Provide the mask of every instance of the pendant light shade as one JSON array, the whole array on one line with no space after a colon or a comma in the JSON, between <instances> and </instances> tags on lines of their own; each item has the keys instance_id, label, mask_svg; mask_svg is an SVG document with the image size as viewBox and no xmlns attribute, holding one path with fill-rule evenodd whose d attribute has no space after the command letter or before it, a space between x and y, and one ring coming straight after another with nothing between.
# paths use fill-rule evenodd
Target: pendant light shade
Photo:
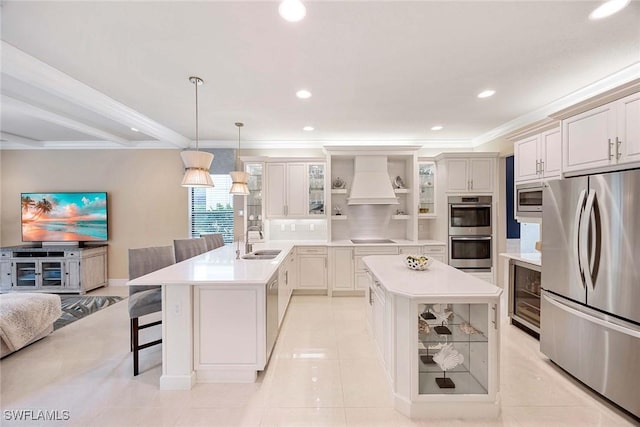
<instances>
[{"instance_id":1,"label":"pendant light shade","mask_svg":"<svg viewBox=\"0 0 640 427\"><path fill-rule=\"evenodd\" d=\"M212 153L189 150L180 152L185 168L185 173L181 185L184 187L213 187L214 185L210 174L209 169L214 157Z\"/></svg>"},{"instance_id":2,"label":"pendant light shade","mask_svg":"<svg viewBox=\"0 0 640 427\"><path fill-rule=\"evenodd\" d=\"M238 127L238 149L236 152L236 171L230 172L230 174L232 181L232 186L230 190L230 194L245 196L249 194L249 191L247 183L249 178L249 174L247 172L243 171L239 160L240 140L240 130L245 124L238 122L234 124Z\"/></svg>"},{"instance_id":3,"label":"pendant light shade","mask_svg":"<svg viewBox=\"0 0 640 427\"><path fill-rule=\"evenodd\" d=\"M198 77L190 77L189 81L195 85L195 113L196 135L196 150L185 150L180 153L185 167L185 173L181 185L184 187L215 187L210 175L210 166L214 157L212 153L198 151L199 136L198 133L198 86L203 84L203 80Z\"/></svg>"}]
</instances>

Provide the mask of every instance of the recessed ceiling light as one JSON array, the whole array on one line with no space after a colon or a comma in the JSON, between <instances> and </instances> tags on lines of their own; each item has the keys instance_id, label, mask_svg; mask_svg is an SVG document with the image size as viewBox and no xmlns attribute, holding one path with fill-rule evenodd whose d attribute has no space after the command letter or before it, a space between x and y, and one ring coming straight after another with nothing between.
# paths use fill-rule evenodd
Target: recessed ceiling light
<instances>
[{"instance_id":1,"label":"recessed ceiling light","mask_svg":"<svg viewBox=\"0 0 640 427\"><path fill-rule=\"evenodd\" d=\"M602 4L591 12L588 19L594 20L601 19L612 15L616 13L625 7L630 3L630 0L609 0Z\"/></svg>"},{"instance_id":2,"label":"recessed ceiling light","mask_svg":"<svg viewBox=\"0 0 640 427\"><path fill-rule=\"evenodd\" d=\"M301 20L305 17L306 13L306 9L300 0L283 0L280 4L278 9L281 17L286 20L290 22L296 22Z\"/></svg>"},{"instance_id":3,"label":"recessed ceiling light","mask_svg":"<svg viewBox=\"0 0 640 427\"><path fill-rule=\"evenodd\" d=\"M139 132L139 130L137 128L133 127L131 127L130 130L134 132Z\"/></svg>"},{"instance_id":4,"label":"recessed ceiling light","mask_svg":"<svg viewBox=\"0 0 640 427\"><path fill-rule=\"evenodd\" d=\"M314 129L314 127L310 126L304 126L303 129L305 131L313 131Z\"/></svg>"},{"instance_id":5,"label":"recessed ceiling light","mask_svg":"<svg viewBox=\"0 0 640 427\"><path fill-rule=\"evenodd\" d=\"M487 98L492 96L495 94L495 90L488 89L481 92L476 96L479 98Z\"/></svg>"},{"instance_id":6,"label":"recessed ceiling light","mask_svg":"<svg viewBox=\"0 0 640 427\"><path fill-rule=\"evenodd\" d=\"M438 131L443 129L443 126L439 125L436 125L431 128L432 131Z\"/></svg>"},{"instance_id":7,"label":"recessed ceiling light","mask_svg":"<svg viewBox=\"0 0 640 427\"><path fill-rule=\"evenodd\" d=\"M312 96L311 92L308 91L303 89L296 92L296 96L301 99L306 99L311 97Z\"/></svg>"}]
</instances>

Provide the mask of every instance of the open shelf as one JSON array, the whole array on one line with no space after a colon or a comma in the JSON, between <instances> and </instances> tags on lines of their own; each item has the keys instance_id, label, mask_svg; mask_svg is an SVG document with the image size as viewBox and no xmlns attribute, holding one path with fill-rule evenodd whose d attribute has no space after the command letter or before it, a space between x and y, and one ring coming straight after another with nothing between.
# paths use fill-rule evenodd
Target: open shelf
<instances>
[{"instance_id":1,"label":"open shelf","mask_svg":"<svg viewBox=\"0 0 640 427\"><path fill-rule=\"evenodd\" d=\"M347 220L347 215L332 215L331 218L333 220L339 221L340 220Z\"/></svg>"},{"instance_id":2,"label":"open shelf","mask_svg":"<svg viewBox=\"0 0 640 427\"><path fill-rule=\"evenodd\" d=\"M343 189L331 189L331 194L347 194L347 189L345 188Z\"/></svg>"}]
</instances>

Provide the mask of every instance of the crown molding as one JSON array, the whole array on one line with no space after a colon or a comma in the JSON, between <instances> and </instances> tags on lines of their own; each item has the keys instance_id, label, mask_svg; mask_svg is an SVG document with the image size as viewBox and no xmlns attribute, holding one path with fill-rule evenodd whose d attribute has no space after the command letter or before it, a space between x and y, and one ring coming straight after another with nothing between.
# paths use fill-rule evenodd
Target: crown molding
<instances>
[{"instance_id":1,"label":"crown molding","mask_svg":"<svg viewBox=\"0 0 640 427\"><path fill-rule=\"evenodd\" d=\"M567 95L539 109L519 117L493 129L486 133L472 140L472 147L474 148L502 137L550 117L557 120L561 118L560 112L571 115L578 114L579 108L584 108L583 112L594 107L586 107L590 99L596 100L600 97L617 93L618 98L624 96L625 91L633 90L636 86L635 93L640 89L640 62L637 62L615 73Z\"/></svg>"},{"instance_id":2,"label":"crown molding","mask_svg":"<svg viewBox=\"0 0 640 427\"><path fill-rule=\"evenodd\" d=\"M128 128L135 127L143 133L159 140L167 142L176 147L183 148L188 147L191 141L184 136L156 122L127 106L31 56L4 41L1 41L2 59L2 68L1 72L27 84L45 91L59 98L108 118Z\"/></svg>"}]
</instances>

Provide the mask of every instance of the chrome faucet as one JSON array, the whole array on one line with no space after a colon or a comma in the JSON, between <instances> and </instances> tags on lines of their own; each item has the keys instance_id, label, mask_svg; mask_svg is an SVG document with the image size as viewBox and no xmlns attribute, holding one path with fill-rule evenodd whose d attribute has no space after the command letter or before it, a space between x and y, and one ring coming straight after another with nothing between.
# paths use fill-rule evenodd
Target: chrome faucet
<instances>
[{"instance_id":1,"label":"chrome faucet","mask_svg":"<svg viewBox=\"0 0 640 427\"><path fill-rule=\"evenodd\" d=\"M260 228L261 227L253 225L255 226L251 226L247 227L246 231L245 242L245 254L248 253L252 252L252 244L249 243L249 231L259 231L262 238L262 233Z\"/></svg>"}]
</instances>

